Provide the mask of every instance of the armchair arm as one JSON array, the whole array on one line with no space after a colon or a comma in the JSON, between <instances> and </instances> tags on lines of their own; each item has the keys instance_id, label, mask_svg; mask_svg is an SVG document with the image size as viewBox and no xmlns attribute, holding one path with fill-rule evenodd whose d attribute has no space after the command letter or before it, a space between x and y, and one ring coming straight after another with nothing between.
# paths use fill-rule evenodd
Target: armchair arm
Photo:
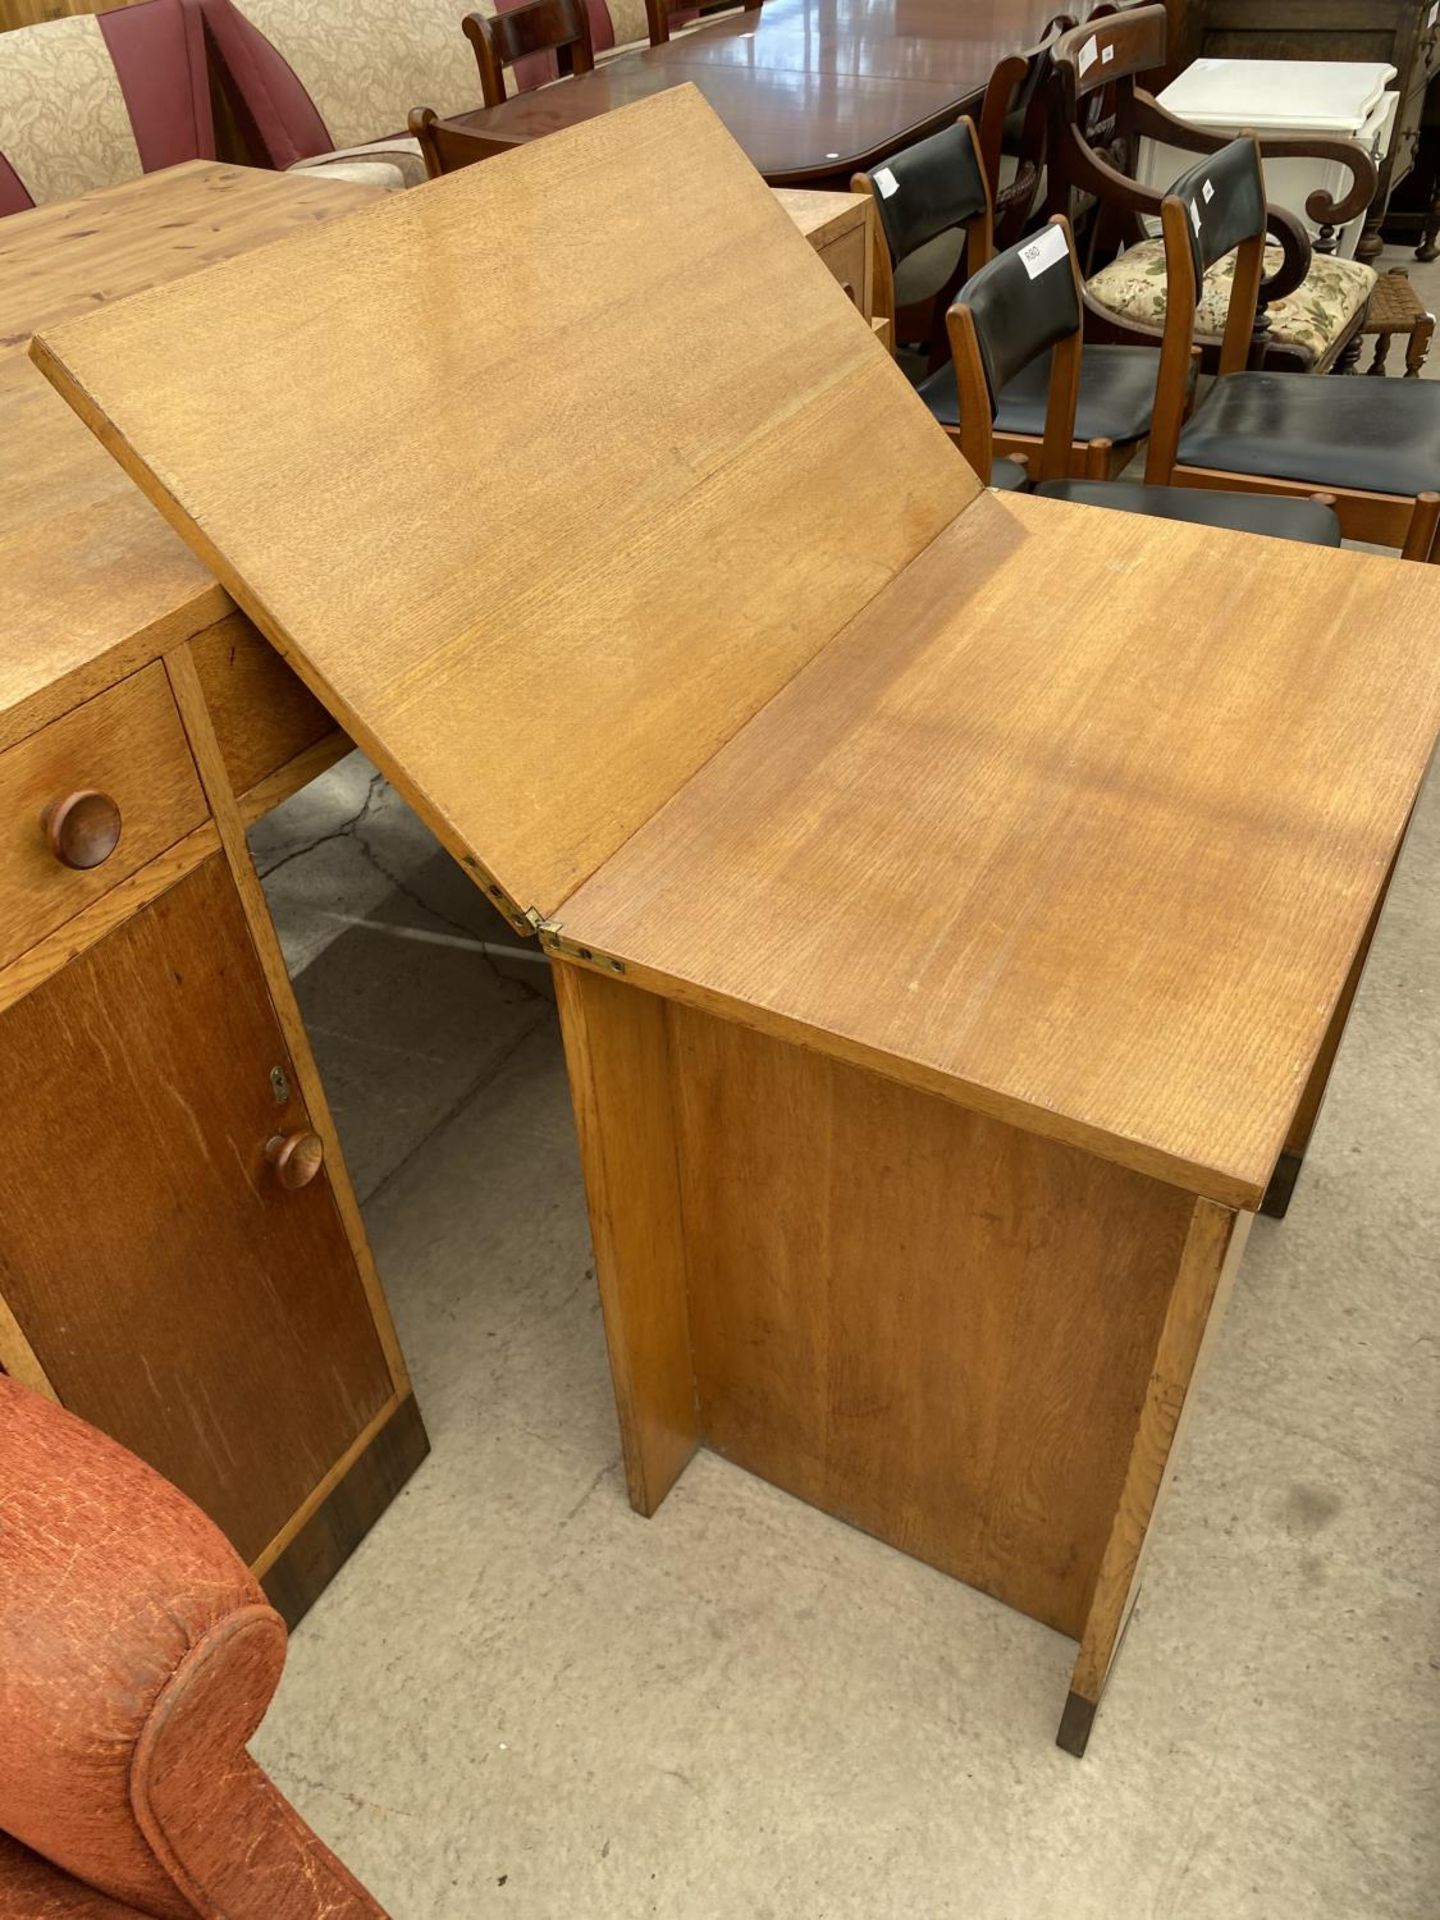
<instances>
[{"instance_id":1,"label":"armchair arm","mask_svg":"<svg viewBox=\"0 0 1440 1920\"><path fill-rule=\"evenodd\" d=\"M1274 273L1262 275L1259 293L1260 310L1296 291L1308 275L1313 255L1313 247L1303 223L1291 211L1266 203L1268 241L1279 246L1282 253L1281 263Z\"/></svg>"},{"instance_id":2,"label":"armchair arm","mask_svg":"<svg viewBox=\"0 0 1440 1920\"><path fill-rule=\"evenodd\" d=\"M1378 170L1373 156L1353 140L1315 135L1267 134L1259 137L1263 160L1276 161L1289 158L1321 160L1345 168L1351 181L1338 200L1319 187L1307 197L1306 212L1318 225L1344 226L1370 206L1378 186ZM1137 86L1134 93L1131 123L1134 133L1186 151L1215 154L1235 137L1200 128L1171 115L1152 95Z\"/></svg>"},{"instance_id":3,"label":"armchair arm","mask_svg":"<svg viewBox=\"0 0 1440 1920\"><path fill-rule=\"evenodd\" d=\"M375 1920L382 1912L294 1814L243 1751L277 1684L284 1657L284 1626L231 1546L183 1495L121 1447L49 1401L0 1377L0 1828L66 1872L160 1920L192 1920L195 1913L235 1920Z\"/></svg>"},{"instance_id":4,"label":"armchair arm","mask_svg":"<svg viewBox=\"0 0 1440 1920\"><path fill-rule=\"evenodd\" d=\"M1143 185L1118 170L1086 143L1073 128L1068 130L1066 164L1070 183L1095 196L1103 205L1137 216L1148 215L1158 220L1166 191ZM1295 291L1305 279L1314 252L1303 224L1288 210L1267 204L1267 226L1270 236L1282 249L1282 262L1274 274L1261 279L1260 298L1262 307Z\"/></svg>"}]
</instances>

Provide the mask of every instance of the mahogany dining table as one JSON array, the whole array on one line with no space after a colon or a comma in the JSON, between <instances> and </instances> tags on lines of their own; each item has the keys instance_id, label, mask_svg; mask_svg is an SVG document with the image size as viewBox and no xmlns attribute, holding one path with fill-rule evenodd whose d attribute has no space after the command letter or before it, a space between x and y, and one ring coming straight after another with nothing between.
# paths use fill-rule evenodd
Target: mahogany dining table
<instances>
[{"instance_id":1,"label":"mahogany dining table","mask_svg":"<svg viewBox=\"0 0 1440 1920\"><path fill-rule=\"evenodd\" d=\"M976 104L997 61L1037 42L1055 11L1055 0L766 0L760 11L729 14L660 45L619 55L592 72L454 117L447 123L493 138L497 149L523 143L689 81L696 86L771 186L844 186L852 175L949 122L967 105Z\"/></svg>"}]
</instances>

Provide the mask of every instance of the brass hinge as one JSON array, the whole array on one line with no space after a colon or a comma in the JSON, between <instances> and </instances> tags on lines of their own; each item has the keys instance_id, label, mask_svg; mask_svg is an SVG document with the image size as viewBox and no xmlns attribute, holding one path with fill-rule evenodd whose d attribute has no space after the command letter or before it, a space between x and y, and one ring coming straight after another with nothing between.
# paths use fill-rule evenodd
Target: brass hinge
<instances>
[{"instance_id":1,"label":"brass hinge","mask_svg":"<svg viewBox=\"0 0 1440 1920\"><path fill-rule=\"evenodd\" d=\"M550 951L610 973L624 975L626 971L625 964L622 960L589 946L579 944L566 938L561 931L561 923L553 920L537 922L543 945Z\"/></svg>"},{"instance_id":2,"label":"brass hinge","mask_svg":"<svg viewBox=\"0 0 1440 1920\"><path fill-rule=\"evenodd\" d=\"M521 908L492 877L473 853L466 852L461 856L463 865L469 869L491 902L523 936L538 936L543 924L543 917L535 907Z\"/></svg>"}]
</instances>

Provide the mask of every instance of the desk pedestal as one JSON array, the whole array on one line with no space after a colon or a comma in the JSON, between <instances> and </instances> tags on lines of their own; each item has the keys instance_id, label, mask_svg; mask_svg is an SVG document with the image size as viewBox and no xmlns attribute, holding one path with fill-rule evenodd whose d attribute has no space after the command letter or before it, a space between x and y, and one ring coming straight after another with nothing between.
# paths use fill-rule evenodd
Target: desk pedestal
<instances>
[{"instance_id":1,"label":"desk pedestal","mask_svg":"<svg viewBox=\"0 0 1440 1920\"><path fill-rule=\"evenodd\" d=\"M632 1505L651 1514L699 1445L1080 1641L1061 1743L1081 1752L1135 1590L1140 1558L1206 1330L1250 1219L1161 1182L818 1053L564 963L556 973Z\"/></svg>"}]
</instances>

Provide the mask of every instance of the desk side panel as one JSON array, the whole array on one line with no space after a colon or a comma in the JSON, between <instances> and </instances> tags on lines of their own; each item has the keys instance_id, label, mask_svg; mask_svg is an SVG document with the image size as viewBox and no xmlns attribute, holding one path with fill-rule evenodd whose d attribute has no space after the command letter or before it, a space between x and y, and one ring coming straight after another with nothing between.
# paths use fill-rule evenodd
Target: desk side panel
<instances>
[{"instance_id":1,"label":"desk side panel","mask_svg":"<svg viewBox=\"0 0 1440 1920\"><path fill-rule=\"evenodd\" d=\"M794 1046L672 1004L668 1009L685 1224L690 1328L703 1437L714 1450L809 1502L1078 1639L1113 1528L1153 1359L1195 1202L1177 1189Z\"/></svg>"}]
</instances>

